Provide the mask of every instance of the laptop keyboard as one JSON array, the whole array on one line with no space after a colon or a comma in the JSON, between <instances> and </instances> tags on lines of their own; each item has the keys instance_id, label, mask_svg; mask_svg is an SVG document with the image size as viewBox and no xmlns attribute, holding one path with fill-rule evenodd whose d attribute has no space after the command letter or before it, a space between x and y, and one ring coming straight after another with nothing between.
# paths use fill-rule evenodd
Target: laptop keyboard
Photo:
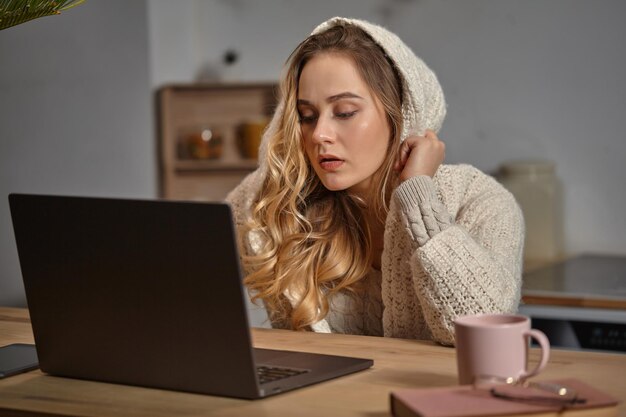
<instances>
[{"instance_id":1,"label":"laptop keyboard","mask_svg":"<svg viewBox=\"0 0 626 417\"><path fill-rule=\"evenodd\" d=\"M284 368L280 367L274 367L266 366L260 365L262 366L257 366L257 373L259 380L260 384L266 383L309 372L309 370L305 369Z\"/></svg>"}]
</instances>

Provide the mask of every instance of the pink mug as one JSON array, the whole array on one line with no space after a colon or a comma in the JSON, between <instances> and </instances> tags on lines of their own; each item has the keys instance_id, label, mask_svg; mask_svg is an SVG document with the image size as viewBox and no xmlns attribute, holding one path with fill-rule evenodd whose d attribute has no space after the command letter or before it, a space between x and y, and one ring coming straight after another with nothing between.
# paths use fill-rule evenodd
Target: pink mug
<instances>
[{"instance_id":1,"label":"pink mug","mask_svg":"<svg viewBox=\"0 0 626 417\"><path fill-rule=\"evenodd\" d=\"M538 330L530 328L530 319L524 315L501 314L484 314L456 318L455 323L457 364L460 384L472 384L477 376L483 375L503 377L526 378L536 375L544 369L549 359L550 344L544 333ZM531 337L539 343L542 353L539 363L530 372L527 368L529 341Z\"/></svg>"}]
</instances>

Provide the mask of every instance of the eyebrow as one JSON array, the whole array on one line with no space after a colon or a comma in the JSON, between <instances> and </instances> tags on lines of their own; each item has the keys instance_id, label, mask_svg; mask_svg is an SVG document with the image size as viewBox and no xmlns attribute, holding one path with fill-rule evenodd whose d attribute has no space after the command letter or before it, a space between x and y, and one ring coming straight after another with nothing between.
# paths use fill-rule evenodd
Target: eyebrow
<instances>
[{"instance_id":1,"label":"eyebrow","mask_svg":"<svg viewBox=\"0 0 626 417\"><path fill-rule=\"evenodd\" d=\"M329 103L331 103L342 99L349 98L363 99L364 98L356 94L349 92L343 92L329 97L325 100ZM311 102L307 100L302 99L298 99L297 102L298 105L302 104L303 105L311 105Z\"/></svg>"}]
</instances>

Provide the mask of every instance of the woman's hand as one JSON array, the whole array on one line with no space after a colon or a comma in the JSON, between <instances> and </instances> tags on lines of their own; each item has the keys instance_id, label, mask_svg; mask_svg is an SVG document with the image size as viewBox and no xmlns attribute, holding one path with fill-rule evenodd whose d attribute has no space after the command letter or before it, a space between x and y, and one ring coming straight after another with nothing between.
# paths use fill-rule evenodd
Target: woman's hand
<instances>
[{"instance_id":1,"label":"woman's hand","mask_svg":"<svg viewBox=\"0 0 626 417\"><path fill-rule=\"evenodd\" d=\"M411 136L405 139L401 146L398 160L395 165L395 169L400 172L400 180L404 181L410 178L421 175L426 175L433 177L443 161L445 157L445 145L432 130L427 130L424 136Z\"/></svg>"}]
</instances>

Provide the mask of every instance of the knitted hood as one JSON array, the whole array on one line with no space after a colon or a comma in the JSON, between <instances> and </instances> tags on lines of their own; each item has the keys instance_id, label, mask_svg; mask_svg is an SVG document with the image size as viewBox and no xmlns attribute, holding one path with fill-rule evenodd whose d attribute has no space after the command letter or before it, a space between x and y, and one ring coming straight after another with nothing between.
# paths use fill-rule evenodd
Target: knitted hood
<instances>
[{"instance_id":1,"label":"knitted hood","mask_svg":"<svg viewBox=\"0 0 626 417\"><path fill-rule=\"evenodd\" d=\"M363 20L335 17L320 24L313 30L312 35L323 32L337 25L355 25L367 32L384 51L395 65L403 84L402 112L404 121L401 136L402 141L412 134L423 135L426 129L430 129L436 132L441 128L446 112L445 98L442 89L434 72L419 58L412 51L399 37L381 26L373 24ZM264 161L268 138L272 136L276 130L284 108L282 100L278 105L273 117L264 135L260 149L260 161Z\"/></svg>"}]
</instances>

